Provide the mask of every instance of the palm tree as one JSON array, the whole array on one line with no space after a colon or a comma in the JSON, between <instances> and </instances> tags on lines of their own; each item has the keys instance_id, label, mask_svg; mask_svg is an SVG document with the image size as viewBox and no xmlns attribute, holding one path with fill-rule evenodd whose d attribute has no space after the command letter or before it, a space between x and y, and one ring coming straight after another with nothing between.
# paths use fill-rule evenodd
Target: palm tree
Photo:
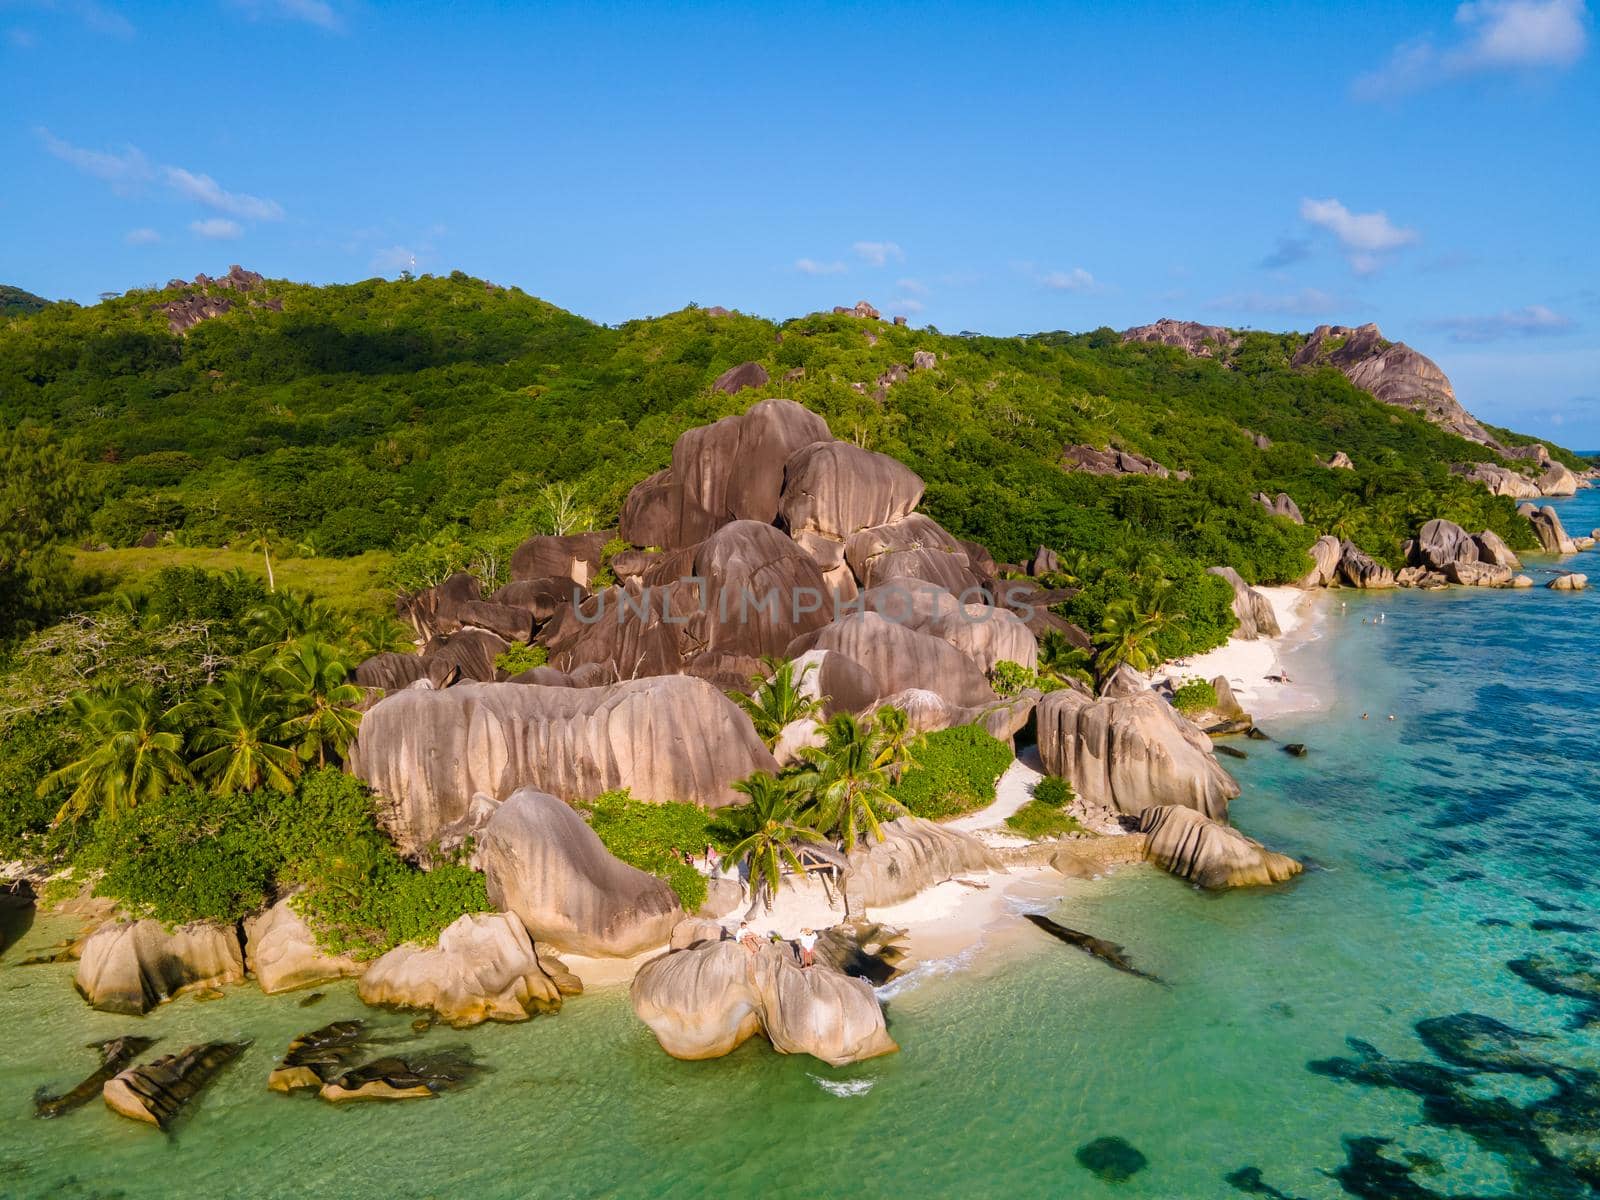
<instances>
[{"instance_id":1,"label":"palm tree","mask_svg":"<svg viewBox=\"0 0 1600 1200\"><path fill-rule=\"evenodd\" d=\"M352 628L349 637L352 648L362 659L389 651L407 653L414 650L413 632L393 618L386 615L376 615L361 620Z\"/></svg>"},{"instance_id":2,"label":"palm tree","mask_svg":"<svg viewBox=\"0 0 1600 1200\"><path fill-rule=\"evenodd\" d=\"M254 672L237 672L225 677L217 687L208 690L202 704L204 723L191 738L193 749L204 752L192 762L195 770L219 792L252 791L264 785L288 793L301 767L294 751L276 741L284 721L275 696L262 675Z\"/></svg>"},{"instance_id":3,"label":"palm tree","mask_svg":"<svg viewBox=\"0 0 1600 1200\"><path fill-rule=\"evenodd\" d=\"M890 705L884 705L875 712L871 733L875 750L873 765L887 771L890 779L897 781L907 767L916 765L912 749L919 737L910 727L906 710Z\"/></svg>"},{"instance_id":4,"label":"palm tree","mask_svg":"<svg viewBox=\"0 0 1600 1200\"><path fill-rule=\"evenodd\" d=\"M1092 671L1094 659L1092 653L1075 645L1060 630L1048 630L1039 641L1039 673L1063 681L1076 679L1092 687L1094 683Z\"/></svg>"},{"instance_id":5,"label":"palm tree","mask_svg":"<svg viewBox=\"0 0 1600 1200\"><path fill-rule=\"evenodd\" d=\"M142 802L160 797L170 787L193 779L181 756L182 740L178 727L181 716L177 708L161 711L150 684L117 685L72 697L71 710L85 736L88 753L45 777L37 787L41 796L61 786L71 785L73 789L56 815L56 823L96 807L115 814Z\"/></svg>"},{"instance_id":6,"label":"palm tree","mask_svg":"<svg viewBox=\"0 0 1600 1200\"><path fill-rule=\"evenodd\" d=\"M341 760L357 730L361 716L362 689L347 681L349 672L333 647L308 634L284 651L267 673L269 680L282 690L282 705L289 715L283 719L278 732L297 742L296 751L301 761L308 762L314 758L319 767L325 766L330 755Z\"/></svg>"},{"instance_id":7,"label":"palm tree","mask_svg":"<svg viewBox=\"0 0 1600 1200\"><path fill-rule=\"evenodd\" d=\"M776 656L765 656L762 660L771 676L759 673L750 677L755 691L750 695L731 691L728 696L749 715L758 734L769 747L775 744L784 727L793 722L812 715L820 706L819 701L801 690L805 677L814 669L814 664L808 664L797 675L794 663L785 661Z\"/></svg>"},{"instance_id":8,"label":"palm tree","mask_svg":"<svg viewBox=\"0 0 1600 1200\"><path fill-rule=\"evenodd\" d=\"M257 661L264 661L272 658L306 635L316 635L326 640L335 639L343 633L343 622L329 605L304 593L287 590L269 596L264 603L247 615L244 625L252 648L247 657Z\"/></svg>"},{"instance_id":9,"label":"palm tree","mask_svg":"<svg viewBox=\"0 0 1600 1200\"><path fill-rule=\"evenodd\" d=\"M805 799L808 815L817 829L839 838L846 852L853 848L859 827L864 827L877 841L883 838L877 810L894 811L900 807L889 792L887 772L876 764L877 748L868 728L849 713L839 713L824 726L825 740L823 747L810 747L800 751L804 768L794 776L795 785Z\"/></svg>"},{"instance_id":10,"label":"palm tree","mask_svg":"<svg viewBox=\"0 0 1600 1200\"><path fill-rule=\"evenodd\" d=\"M1094 644L1100 647L1096 662L1097 681L1101 687L1120 666L1125 664L1139 671L1148 671L1159 665L1160 659L1157 644L1158 635L1171 623L1171 617L1159 609L1141 610L1131 599L1123 598L1111 602L1105 609L1101 629L1093 638Z\"/></svg>"},{"instance_id":11,"label":"palm tree","mask_svg":"<svg viewBox=\"0 0 1600 1200\"><path fill-rule=\"evenodd\" d=\"M758 904L763 902L768 912L781 885L782 870L785 865L802 874L806 868L794 849L799 842L822 842L822 836L799 819L800 800L790 780L777 778L767 772L758 772L733 784L734 789L747 797L747 802L738 811L747 818L753 828L725 854L725 860L747 866L752 895L747 917L753 915Z\"/></svg>"},{"instance_id":12,"label":"palm tree","mask_svg":"<svg viewBox=\"0 0 1600 1200\"><path fill-rule=\"evenodd\" d=\"M270 554L276 539L276 533L269 528L257 527L252 530L250 538L245 547L247 551L259 550L263 553L270 594L275 592L275 579Z\"/></svg>"}]
</instances>

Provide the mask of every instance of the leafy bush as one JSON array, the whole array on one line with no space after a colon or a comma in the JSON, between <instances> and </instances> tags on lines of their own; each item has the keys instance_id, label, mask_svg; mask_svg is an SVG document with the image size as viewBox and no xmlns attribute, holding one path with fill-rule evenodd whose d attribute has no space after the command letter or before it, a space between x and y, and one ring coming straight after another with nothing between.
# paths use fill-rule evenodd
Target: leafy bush
<instances>
[{"instance_id":1,"label":"leafy bush","mask_svg":"<svg viewBox=\"0 0 1600 1200\"><path fill-rule=\"evenodd\" d=\"M1033 801L1057 809L1063 808L1074 800L1074 790L1069 782L1057 776L1045 776L1036 783L1032 795Z\"/></svg>"},{"instance_id":2,"label":"leafy bush","mask_svg":"<svg viewBox=\"0 0 1600 1200\"><path fill-rule=\"evenodd\" d=\"M672 887L685 911L692 914L706 902L708 888L704 875L683 862L682 854L700 855L708 843L727 845L723 832L713 828L713 817L703 809L691 803L647 803L633 800L626 789L604 793L583 806L589 823L609 851L622 861L662 878Z\"/></svg>"},{"instance_id":3,"label":"leafy bush","mask_svg":"<svg viewBox=\"0 0 1600 1200\"><path fill-rule=\"evenodd\" d=\"M549 653L545 647L521 643L515 643L495 658L494 664L496 669L514 675L528 670L546 665Z\"/></svg>"},{"instance_id":4,"label":"leafy bush","mask_svg":"<svg viewBox=\"0 0 1600 1200\"><path fill-rule=\"evenodd\" d=\"M1037 797L1024 805L1014 814L1006 819L1006 826L1021 835L1032 840L1061 836L1084 831L1079 822L1060 807L1038 799Z\"/></svg>"},{"instance_id":5,"label":"leafy bush","mask_svg":"<svg viewBox=\"0 0 1600 1200\"><path fill-rule=\"evenodd\" d=\"M0 743L5 749L0 755L0 860L41 857L51 821L66 798L64 790L56 788L40 796L36 785L69 753L75 742L70 724L60 712L49 715L24 715L0 726Z\"/></svg>"},{"instance_id":6,"label":"leafy bush","mask_svg":"<svg viewBox=\"0 0 1600 1200\"><path fill-rule=\"evenodd\" d=\"M1014 696L1024 689L1037 686L1038 677L1035 671L1009 659L996 662L990 674L990 683L996 693L1004 697Z\"/></svg>"},{"instance_id":7,"label":"leafy bush","mask_svg":"<svg viewBox=\"0 0 1600 1200\"><path fill-rule=\"evenodd\" d=\"M1173 703L1176 708L1187 716L1191 716L1215 709L1219 702L1218 694L1211 683L1199 678L1186 679L1174 692Z\"/></svg>"},{"instance_id":8,"label":"leafy bush","mask_svg":"<svg viewBox=\"0 0 1600 1200\"><path fill-rule=\"evenodd\" d=\"M1013 759L1011 747L974 724L929 733L919 740L912 753L914 763L890 789L894 798L916 816L933 819L960 815L993 802L997 780Z\"/></svg>"}]
</instances>

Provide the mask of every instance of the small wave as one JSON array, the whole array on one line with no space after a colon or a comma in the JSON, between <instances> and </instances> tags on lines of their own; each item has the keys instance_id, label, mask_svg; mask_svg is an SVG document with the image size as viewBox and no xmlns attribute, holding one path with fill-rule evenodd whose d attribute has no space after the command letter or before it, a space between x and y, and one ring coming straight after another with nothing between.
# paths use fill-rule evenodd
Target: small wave
<instances>
[{"instance_id":1,"label":"small wave","mask_svg":"<svg viewBox=\"0 0 1600 1200\"><path fill-rule=\"evenodd\" d=\"M1003 898L1006 910L1015 916L1024 916L1028 914L1043 915L1050 913L1060 904L1061 898L1041 899L1010 895Z\"/></svg>"},{"instance_id":2,"label":"small wave","mask_svg":"<svg viewBox=\"0 0 1600 1200\"><path fill-rule=\"evenodd\" d=\"M833 1095L846 1098L863 1095L872 1089L875 1083L874 1079L841 1080L843 1081L830 1080L807 1073L821 1089Z\"/></svg>"},{"instance_id":3,"label":"small wave","mask_svg":"<svg viewBox=\"0 0 1600 1200\"><path fill-rule=\"evenodd\" d=\"M949 957L921 962L904 974L873 990L880 1001L887 1002L931 978L939 978L964 971L970 966L983 946L982 939Z\"/></svg>"}]
</instances>

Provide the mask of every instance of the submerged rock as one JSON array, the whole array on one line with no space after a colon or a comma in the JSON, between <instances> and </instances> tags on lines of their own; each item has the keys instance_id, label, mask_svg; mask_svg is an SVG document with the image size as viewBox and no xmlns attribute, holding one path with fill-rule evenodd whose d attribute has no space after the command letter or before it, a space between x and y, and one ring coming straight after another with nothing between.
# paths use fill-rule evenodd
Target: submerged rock
<instances>
[{"instance_id":1,"label":"submerged rock","mask_svg":"<svg viewBox=\"0 0 1600 1200\"><path fill-rule=\"evenodd\" d=\"M636 1015L650 1028L664 1050L675 1058L695 1060L723 1056L754 1035L763 1033L779 1053L806 1053L838 1067L899 1049L888 1033L879 1001L867 981L843 974L821 959L812 968L801 969L791 944L764 942L752 950L734 941L703 941L692 947L667 953L645 965L635 978L629 995Z\"/></svg>"},{"instance_id":2,"label":"submerged rock","mask_svg":"<svg viewBox=\"0 0 1600 1200\"><path fill-rule=\"evenodd\" d=\"M53 1096L40 1093L34 1099L36 1117L47 1119L53 1118L80 1107L102 1093L105 1084L154 1043L154 1039L137 1036L127 1035L90 1045L101 1054L101 1065L68 1092Z\"/></svg>"},{"instance_id":3,"label":"submerged rock","mask_svg":"<svg viewBox=\"0 0 1600 1200\"><path fill-rule=\"evenodd\" d=\"M366 1024L360 1020L341 1020L297 1036L289 1044L284 1056L269 1076L267 1085L271 1090L286 1093L302 1090L316 1090L335 1075L359 1052L367 1037Z\"/></svg>"},{"instance_id":4,"label":"submerged rock","mask_svg":"<svg viewBox=\"0 0 1600 1200\"><path fill-rule=\"evenodd\" d=\"M1098 1138L1078 1148L1074 1155L1079 1164L1102 1180L1111 1183L1125 1182L1149 1164L1146 1156L1121 1137L1108 1136Z\"/></svg>"},{"instance_id":5,"label":"submerged rock","mask_svg":"<svg viewBox=\"0 0 1600 1200\"><path fill-rule=\"evenodd\" d=\"M1530 1033L1510 1026L1490 1017L1474 1013L1458 1013L1450 1016L1423 1019L1416 1023L1416 1030L1423 1043L1441 1059L1456 1066L1487 1072L1538 1075L1550 1074L1552 1065L1527 1053L1522 1047L1526 1042L1550 1040L1548 1035Z\"/></svg>"},{"instance_id":6,"label":"submerged rock","mask_svg":"<svg viewBox=\"0 0 1600 1200\"><path fill-rule=\"evenodd\" d=\"M319 1097L328 1102L374 1101L430 1098L463 1085L474 1077L480 1068L464 1049L445 1049L414 1059L383 1057L336 1075L320 1088Z\"/></svg>"},{"instance_id":7,"label":"submerged rock","mask_svg":"<svg viewBox=\"0 0 1600 1200\"><path fill-rule=\"evenodd\" d=\"M124 1070L105 1083L102 1094L107 1106L121 1115L166 1129L216 1076L248 1048L249 1043L217 1041L188 1047L177 1054L163 1056L150 1063Z\"/></svg>"},{"instance_id":8,"label":"submerged rock","mask_svg":"<svg viewBox=\"0 0 1600 1200\"><path fill-rule=\"evenodd\" d=\"M1117 970L1152 982L1163 983L1160 979L1135 967L1121 945L1066 927L1043 915L1034 913L1024 913L1024 919L1065 943L1076 947L1106 963Z\"/></svg>"},{"instance_id":9,"label":"submerged rock","mask_svg":"<svg viewBox=\"0 0 1600 1200\"><path fill-rule=\"evenodd\" d=\"M1270 885L1288 880L1303 871L1300 863L1285 855L1275 853L1233 828L1210 819L1191 808L1164 806L1144 810L1139 830L1147 836L1147 857L1165 870L1205 888L1217 888Z\"/></svg>"},{"instance_id":10,"label":"submerged rock","mask_svg":"<svg viewBox=\"0 0 1600 1200\"><path fill-rule=\"evenodd\" d=\"M93 933L84 944L73 984L93 1008L137 1016L184 992L241 981L245 975L245 966L237 932L233 927L201 922L169 930L158 920L108 923Z\"/></svg>"},{"instance_id":11,"label":"submerged rock","mask_svg":"<svg viewBox=\"0 0 1600 1200\"><path fill-rule=\"evenodd\" d=\"M1600 961L1591 954L1571 948L1562 948L1507 962L1508 969L1525 983L1547 994L1583 1000L1586 1006L1573 1023L1580 1026L1600 1021Z\"/></svg>"}]
</instances>

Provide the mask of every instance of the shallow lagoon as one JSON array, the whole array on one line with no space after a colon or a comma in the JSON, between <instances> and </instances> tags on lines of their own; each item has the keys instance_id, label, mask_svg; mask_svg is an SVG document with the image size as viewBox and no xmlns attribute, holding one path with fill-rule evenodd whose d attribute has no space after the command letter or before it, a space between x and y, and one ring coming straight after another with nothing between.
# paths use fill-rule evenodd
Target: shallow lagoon
<instances>
[{"instance_id":1,"label":"shallow lagoon","mask_svg":"<svg viewBox=\"0 0 1600 1200\"><path fill-rule=\"evenodd\" d=\"M1284 889L1209 897L1148 870L1128 870L1108 882L1061 884L1060 921L1116 941L1168 988L1115 972L1041 934L1008 937L894 990L887 1004L901 1054L838 1071L752 1043L721 1062L681 1064L662 1055L615 988L572 1001L561 1015L516 1026L428 1032L417 1047L468 1046L489 1070L472 1088L425 1103L341 1108L266 1092L264 1076L292 1035L342 1016L366 1015L349 985L333 986L314 1008L235 987L219 1002L183 999L140 1021L91 1012L71 992L71 966L16 966L72 926L41 920L0 969L0 1196L553 1196L849 1195L1239 1197L1224 1177L1247 1165L1287 1196L1349 1195L1329 1173L1345 1162L1344 1135L1387 1137L1411 1195L1574 1195L1560 1171L1514 1177L1511 1158L1427 1120L1415 1094L1339 1081L1307 1070L1307 1061L1347 1055L1351 1035L1394 1057L1438 1063L1414 1033L1417 1019L1472 1010L1551 1037L1534 1052L1569 1067L1600 1068L1600 1034L1568 1026L1581 1003L1537 992L1506 969L1507 960L1564 946L1600 952L1592 868L1600 841L1600 682L1600 592L1560 595L1538 588L1527 592L1336 594L1320 637L1288 661L1296 678L1328 677L1329 707L1268 725L1275 738L1309 744L1304 760L1252 742L1247 761L1228 760L1246 789L1233 816L1251 834L1312 864L1307 876ZM97 1103L49 1123L30 1118L33 1090L74 1084L96 1061L85 1043L132 1030L161 1038L160 1052L203 1038L249 1036L255 1043L171 1136L114 1117ZM1078 1146L1115 1135L1141 1150L1149 1165L1124 1183L1101 1182L1075 1161ZM1551 1090L1544 1079L1478 1074L1471 1092L1523 1104ZM1590 493L1558 505L1575 533L1600 525L1600 496ZM410 1037L407 1019L377 1015L384 1032Z\"/></svg>"}]
</instances>

